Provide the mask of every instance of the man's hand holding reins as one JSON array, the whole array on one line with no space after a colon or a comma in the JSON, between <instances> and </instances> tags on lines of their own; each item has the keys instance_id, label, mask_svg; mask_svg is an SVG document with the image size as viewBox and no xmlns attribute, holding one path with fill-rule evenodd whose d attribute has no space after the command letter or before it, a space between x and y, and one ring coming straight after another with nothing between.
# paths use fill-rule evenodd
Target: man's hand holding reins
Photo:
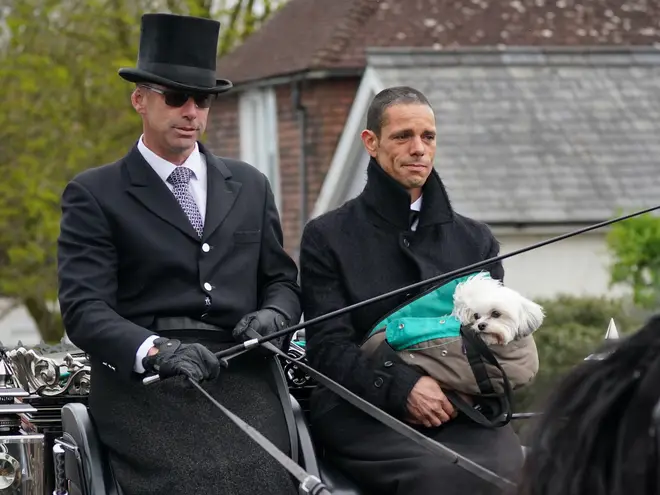
<instances>
[{"instance_id":1,"label":"man's hand holding reins","mask_svg":"<svg viewBox=\"0 0 660 495\"><path fill-rule=\"evenodd\" d=\"M265 337L280 330L282 330L288 326L288 319L280 312L270 308L266 308L261 310L250 313L244 316L235 327L232 332L235 339L240 342L254 338L247 334L247 330L252 330L261 336Z\"/></svg>"},{"instance_id":2,"label":"man's hand holding reins","mask_svg":"<svg viewBox=\"0 0 660 495\"><path fill-rule=\"evenodd\" d=\"M215 379L220 374L220 364L218 358L204 346L198 343L188 344L182 344L179 340L160 337L153 342L154 346L143 360L143 365L147 373L156 373L163 379L178 375L184 375L196 381Z\"/></svg>"}]
</instances>

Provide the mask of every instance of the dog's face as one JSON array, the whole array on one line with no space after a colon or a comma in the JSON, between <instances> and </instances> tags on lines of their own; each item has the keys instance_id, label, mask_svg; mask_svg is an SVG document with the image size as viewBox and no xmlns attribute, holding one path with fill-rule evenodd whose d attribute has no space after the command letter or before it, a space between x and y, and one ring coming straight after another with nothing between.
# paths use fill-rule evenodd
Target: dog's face
<instances>
[{"instance_id":1,"label":"dog's face","mask_svg":"<svg viewBox=\"0 0 660 495\"><path fill-rule=\"evenodd\" d=\"M476 299L474 308L470 308L473 312L466 324L475 331L490 336L489 343L496 343L500 345L504 345L515 339L523 336L523 332L528 329L521 330L521 317L523 317L519 299L507 298L497 294L492 294L489 296L485 294L482 299Z\"/></svg>"},{"instance_id":2,"label":"dog's face","mask_svg":"<svg viewBox=\"0 0 660 495\"><path fill-rule=\"evenodd\" d=\"M460 284L457 288L454 295L454 314L462 324L471 328L482 335L487 344L494 344L505 345L512 341L529 335L539 328L544 318L543 310L539 305L525 298L515 291L504 286L500 282L481 275L477 275Z\"/></svg>"}]
</instances>

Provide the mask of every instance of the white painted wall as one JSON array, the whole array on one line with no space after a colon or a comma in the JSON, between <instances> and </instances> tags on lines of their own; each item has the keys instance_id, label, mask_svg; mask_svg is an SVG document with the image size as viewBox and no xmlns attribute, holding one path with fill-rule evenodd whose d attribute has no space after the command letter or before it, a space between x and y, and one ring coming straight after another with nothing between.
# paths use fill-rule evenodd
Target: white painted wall
<instances>
[{"instance_id":1,"label":"white painted wall","mask_svg":"<svg viewBox=\"0 0 660 495\"><path fill-rule=\"evenodd\" d=\"M600 232L584 234L568 239L504 260L506 285L519 291L529 297L552 297L562 293L579 296L583 295L596 296L602 295L614 297L624 295L628 292L618 285L610 289L608 266L610 259L606 251L604 232ZM572 228L561 231L538 233L516 233L492 229L501 244L501 254L508 253L572 230Z\"/></svg>"}]
</instances>

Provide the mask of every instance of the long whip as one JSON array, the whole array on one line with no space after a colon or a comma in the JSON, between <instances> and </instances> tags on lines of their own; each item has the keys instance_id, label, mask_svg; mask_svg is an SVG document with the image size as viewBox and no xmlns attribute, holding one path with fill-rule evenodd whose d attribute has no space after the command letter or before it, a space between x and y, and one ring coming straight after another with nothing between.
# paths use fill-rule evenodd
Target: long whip
<instances>
[{"instance_id":1,"label":"long whip","mask_svg":"<svg viewBox=\"0 0 660 495\"><path fill-rule=\"evenodd\" d=\"M228 366L228 360L238 356L252 348L266 342L292 333L296 331L345 314L374 303L433 283L444 282L470 273L477 269L503 260L524 253L594 230L656 210L660 209L660 205L658 205L605 221L545 240L517 250L472 264L468 266L415 283L374 297L297 324L266 336L248 340L242 343L219 352L215 355L220 359L223 366ZM150 380L150 376L144 380Z\"/></svg>"}]
</instances>

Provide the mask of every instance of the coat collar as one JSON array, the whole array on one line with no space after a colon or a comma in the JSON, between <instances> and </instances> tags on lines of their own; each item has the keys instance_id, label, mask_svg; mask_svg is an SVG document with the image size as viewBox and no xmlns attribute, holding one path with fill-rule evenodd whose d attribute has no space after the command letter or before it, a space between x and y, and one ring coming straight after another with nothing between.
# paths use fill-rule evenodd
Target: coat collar
<instances>
[{"instance_id":1,"label":"coat collar","mask_svg":"<svg viewBox=\"0 0 660 495\"><path fill-rule=\"evenodd\" d=\"M125 158L124 163L128 179L127 190L150 211L191 237L200 240L176 199L162 179L146 161L140 152L136 143ZM202 240L207 240L222 222L231 209L241 189L241 183L230 179L232 175L230 170L222 159L214 155L202 144L198 142L199 150L205 157L207 171L207 195L206 216Z\"/></svg>"},{"instance_id":2,"label":"coat collar","mask_svg":"<svg viewBox=\"0 0 660 495\"><path fill-rule=\"evenodd\" d=\"M409 215L411 203L408 191L384 171L377 161L372 157L369 162L367 169L367 182L361 196L370 208L377 214L388 222L404 230L409 229ZM420 213L418 228L434 224L439 224L451 222L455 216L444 186L435 168L430 175L422 189L423 201Z\"/></svg>"}]
</instances>

